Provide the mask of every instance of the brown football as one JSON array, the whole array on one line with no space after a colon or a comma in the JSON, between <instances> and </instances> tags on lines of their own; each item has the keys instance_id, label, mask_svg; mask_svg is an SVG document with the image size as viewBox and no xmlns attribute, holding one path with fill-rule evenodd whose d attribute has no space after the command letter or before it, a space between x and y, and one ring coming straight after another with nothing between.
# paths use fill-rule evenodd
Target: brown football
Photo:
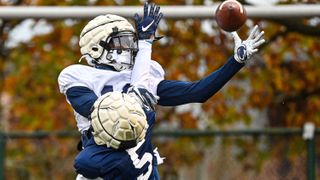
<instances>
[{"instance_id":1,"label":"brown football","mask_svg":"<svg viewBox=\"0 0 320 180\"><path fill-rule=\"evenodd\" d=\"M216 18L217 23L222 30L229 32L236 31L246 22L247 18L247 14L245 9L242 4L235 0L226 0L219 5L215 12Z\"/></svg>"}]
</instances>

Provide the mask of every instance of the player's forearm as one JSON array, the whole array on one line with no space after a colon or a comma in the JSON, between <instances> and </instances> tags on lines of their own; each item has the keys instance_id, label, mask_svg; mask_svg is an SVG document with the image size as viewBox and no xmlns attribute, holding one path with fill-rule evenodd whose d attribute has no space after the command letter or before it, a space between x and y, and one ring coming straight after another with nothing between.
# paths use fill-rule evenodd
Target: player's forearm
<instances>
[{"instance_id":1,"label":"player's forearm","mask_svg":"<svg viewBox=\"0 0 320 180\"><path fill-rule=\"evenodd\" d=\"M139 50L136 56L135 64L132 71L131 80L131 85L132 85L138 88L143 88L148 90L148 81L150 70L151 62L152 44L144 40L139 40Z\"/></svg>"},{"instance_id":2,"label":"player's forearm","mask_svg":"<svg viewBox=\"0 0 320 180\"><path fill-rule=\"evenodd\" d=\"M232 56L226 64L217 70L206 77L200 80L195 82L173 81L168 81L166 80L159 83L158 87L158 91L157 93L160 98L158 104L165 106L173 106L185 104L187 103L204 102L212 96L224 86L245 64L238 63Z\"/></svg>"},{"instance_id":3,"label":"player's forearm","mask_svg":"<svg viewBox=\"0 0 320 180\"><path fill-rule=\"evenodd\" d=\"M244 65L243 63L240 63L235 60L233 56L231 57L230 57L227 63L216 71L210 74L210 75L203 79L198 82L201 90L198 91L201 97L201 101L203 102L207 100L211 97L217 92L235 75Z\"/></svg>"}]
</instances>

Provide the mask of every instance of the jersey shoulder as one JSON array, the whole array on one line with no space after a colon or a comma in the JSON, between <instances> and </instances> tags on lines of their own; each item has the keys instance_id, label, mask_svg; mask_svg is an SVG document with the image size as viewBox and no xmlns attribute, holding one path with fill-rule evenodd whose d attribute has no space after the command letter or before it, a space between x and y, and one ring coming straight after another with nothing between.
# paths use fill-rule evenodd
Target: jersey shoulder
<instances>
[{"instance_id":1,"label":"jersey shoulder","mask_svg":"<svg viewBox=\"0 0 320 180\"><path fill-rule=\"evenodd\" d=\"M89 66L79 64L75 64L67 67L62 70L58 77L58 81L59 87L61 93L65 93L66 92L68 88L75 86L82 86L87 87L85 80L91 78L87 76L90 76L95 69Z\"/></svg>"},{"instance_id":2,"label":"jersey shoulder","mask_svg":"<svg viewBox=\"0 0 320 180\"><path fill-rule=\"evenodd\" d=\"M83 74L80 72L86 71L90 71L91 69L93 70L94 68L92 67L80 64L74 64L66 67L60 72L59 77L68 75L72 74L77 75Z\"/></svg>"}]
</instances>

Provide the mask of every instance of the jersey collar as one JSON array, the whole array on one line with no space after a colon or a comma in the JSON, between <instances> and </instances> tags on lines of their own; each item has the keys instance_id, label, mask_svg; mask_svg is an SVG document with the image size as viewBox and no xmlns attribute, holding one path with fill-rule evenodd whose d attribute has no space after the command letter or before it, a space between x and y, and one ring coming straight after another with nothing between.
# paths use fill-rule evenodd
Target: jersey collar
<instances>
[{"instance_id":1,"label":"jersey collar","mask_svg":"<svg viewBox=\"0 0 320 180\"><path fill-rule=\"evenodd\" d=\"M98 69L108 70L115 71L116 71L114 68L114 67L108 65L100 64L95 64L94 67Z\"/></svg>"}]
</instances>

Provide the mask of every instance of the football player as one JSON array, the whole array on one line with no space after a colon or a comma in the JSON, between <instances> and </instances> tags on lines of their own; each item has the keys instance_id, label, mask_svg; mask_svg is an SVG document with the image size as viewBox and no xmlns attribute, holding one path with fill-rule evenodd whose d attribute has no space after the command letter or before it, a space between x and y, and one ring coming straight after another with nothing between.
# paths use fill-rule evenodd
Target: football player
<instances>
[{"instance_id":1,"label":"football player","mask_svg":"<svg viewBox=\"0 0 320 180\"><path fill-rule=\"evenodd\" d=\"M124 18L111 14L99 16L90 21L81 32L79 45L83 56L90 66L76 64L65 68L60 74L58 80L60 90L74 109L78 128L82 135L81 139L83 148L77 156L74 165L77 173L82 174L82 177L93 179L99 177L105 179L159 179L157 167L162 161L156 149L152 147L151 139L152 129L155 123L155 104L163 106L174 106L198 102L203 103L218 91L241 69L254 53L258 52L258 47L264 42L263 35L256 26L251 32L247 40L242 41L235 31L232 35L235 43L234 53L222 67L200 80L192 82L164 79L164 71L160 64L151 59L152 43L159 38L154 36L159 22L163 16L157 5L145 3L143 17L134 16L135 28ZM128 93L135 93L144 104L143 108L147 118L148 127L144 139L134 146L127 149L117 149L103 145L98 145L94 140L90 123L90 116L94 102L106 93L113 91Z\"/></svg>"}]
</instances>

